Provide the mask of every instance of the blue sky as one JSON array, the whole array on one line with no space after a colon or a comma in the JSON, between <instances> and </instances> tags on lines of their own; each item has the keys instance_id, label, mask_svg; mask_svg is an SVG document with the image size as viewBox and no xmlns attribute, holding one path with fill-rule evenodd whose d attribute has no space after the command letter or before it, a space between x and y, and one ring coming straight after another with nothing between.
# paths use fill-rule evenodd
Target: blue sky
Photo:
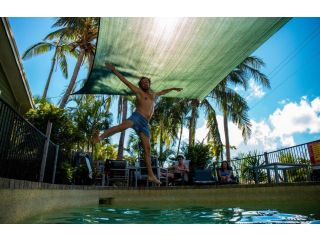
<instances>
[{"instance_id":1,"label":"blue sky","mask_svg":"<svg viewBox=\"0 0 320 240\"><path fill-rule=\"evenodd\" d=\"M262 58L266 65L262 70L271 80L271 89L264 89L252 82L248 91L244 92L241 88L236 88L242 96L247 98L250 109L249 114L252 124L252 130L253 134L247 145L243 143L240 133L233 124L229 122L231 143L238 148L231 153L234 157L240 152L245 152L253 150L266 151L320 139L320 81L317 73L320 63L320 18L294 18L276 33L272 37L253 53L253 55ZM52 31L51 26L55 18L9 18L11 26L21 56L27 48L43 39L48 33ZM31 90L34 96L41 95L47 78L53 52L29 60L23 61L24 67ZM69 59L69 79L64 79L59 69L54 73L48 96L54 104L58 102L64 89L67 85L72 73L76 61ZM197 138L200 142L206 134L205 121L202 113L198 122ZM80 73L78 79L85 79L88 70L83 68ZM185 140L188 136L186 128L183 135ZM218 112L218 121L222 123L222 119ZM112 141L117 141L118 136L114 136ZM223 133L221 127L221 135L224 140ZM113 112L117 111L113 106Z\"/></svg>"}]
</instances>

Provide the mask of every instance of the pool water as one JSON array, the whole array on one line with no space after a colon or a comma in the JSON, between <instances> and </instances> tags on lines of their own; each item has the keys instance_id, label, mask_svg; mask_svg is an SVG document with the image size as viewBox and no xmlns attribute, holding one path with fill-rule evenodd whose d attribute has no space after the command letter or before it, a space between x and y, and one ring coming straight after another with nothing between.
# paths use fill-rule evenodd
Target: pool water
<instances>
[{"instance_id":1,"label":"pool water","mask_svg":"<svg viewBox=\"0 0 320 240\"><path fill-rule=\"evenodd\" d=\"M320 221L314 219L312 215L308 216L280 212L276 210L264 210L250 211L239 208L225 208L217 209L205 207L195 207L173 208L162 209L140 208L114 208L110 206L102 206L98 207L94 207L76 208L34 217L27 220L23 223L50 223L55 224L59 223L84 224L118 224L127 223L142 224L146 223L153 224L224 224L228 223L233 224L262 223L268 224L273 223L279 224L280 223L320 223Z\"/></svg>"}]
</instances>

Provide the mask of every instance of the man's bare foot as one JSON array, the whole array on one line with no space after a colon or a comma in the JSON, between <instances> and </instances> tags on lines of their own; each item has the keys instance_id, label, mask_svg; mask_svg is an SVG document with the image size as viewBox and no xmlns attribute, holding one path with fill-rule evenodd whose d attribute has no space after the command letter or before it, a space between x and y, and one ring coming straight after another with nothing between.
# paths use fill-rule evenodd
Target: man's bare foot
<instances>
[{"instance_id":1,"label":"man's bare foot","mask_svg":"<svg viewBox=\"0 0 320 240\"><path fill-rule=\"evenodd\" d=\"M160 185L161 183L154 175L152 176L148 176L148 181L151 182L155 183Z\"/></svg>"}]
</instances>

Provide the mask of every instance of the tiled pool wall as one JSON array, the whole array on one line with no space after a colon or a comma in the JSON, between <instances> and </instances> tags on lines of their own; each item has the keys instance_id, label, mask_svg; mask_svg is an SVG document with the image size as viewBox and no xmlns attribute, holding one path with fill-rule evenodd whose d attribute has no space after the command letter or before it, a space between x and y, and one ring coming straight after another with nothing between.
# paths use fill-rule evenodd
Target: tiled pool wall
<instances>
[{"instance_id":1,"label":"tiled pool wall","mask_svg":"<svg viewBox=\"0 0 320 240\"><path fill-rule=\"evenodd\" d=\"M56 185L18 180L0 178L0 223L16 223L20 222L24 219L46 212L54 211L65 208L77 207L89 205L99 205L99 201L116 206L125 206L129 207L136 206L145 206L149 207L156 206L207 206L219 208L230 207L239 207L249 209L256 209L275 208L290 212L294 209L305 212L307 214L313 213L320 216L320 183L306 183L255 185L204 186L167 187L135 188L122 188L87 186Z\"/></svg>"}]
</instances>

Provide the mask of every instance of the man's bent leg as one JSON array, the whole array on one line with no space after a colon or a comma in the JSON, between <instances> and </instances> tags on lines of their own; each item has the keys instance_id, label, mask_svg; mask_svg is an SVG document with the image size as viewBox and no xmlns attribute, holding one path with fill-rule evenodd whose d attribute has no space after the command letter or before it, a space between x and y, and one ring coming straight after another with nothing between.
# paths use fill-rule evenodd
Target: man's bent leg
<instances>
[{"instance_id":1,"label":"man's bent leg","mask_svg":"<svg viewBox=\"0 0 320 240\"><path fill-rule=\"evenodd\" d=\"M121 132L133 126L133 122L130 120L126 120L124 121L119 125L112 127L108 129L101 135L100 134L100 139L103 139L108 137L118 132Z\"/></svg>"},{"instance_id":2,"label":"man's bent leg","mask_svg":"<svg viewBox=\"0 0 320 240\"><path fill-rule=\"evenodd\" d=\"M143 146L144 152L144 159L147 167L148 175L148 181L149 181L153 182L157 184L161 184L161 183L154 174L152 170L151 161L151 153L150 140L145 134L140 132L139 135Z\"/></svg>"}]
</instances>

